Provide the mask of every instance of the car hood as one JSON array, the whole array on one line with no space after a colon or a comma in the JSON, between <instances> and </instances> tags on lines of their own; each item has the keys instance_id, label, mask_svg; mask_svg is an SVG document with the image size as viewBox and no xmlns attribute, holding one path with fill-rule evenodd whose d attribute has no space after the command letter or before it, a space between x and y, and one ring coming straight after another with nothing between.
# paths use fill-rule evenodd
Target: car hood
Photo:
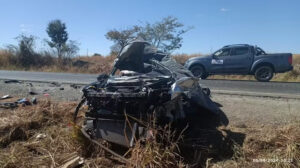
<instances>
[{"instance_id":1,"label":"car hood","mask_svg":"<svg viewBox=\"0 0 300 168\"><path fill-rule=\"evenodd\" d=\"M189 63L196 61L212 60L210 59L212 59L212 55L205 55L207 56L203 56L193 57L191 58L186 61L184 66L186 67L190 64Z\"/></svg>"},{"instance_id":2,"label":"car hood","mask_svg":"<svg viewBox=\"0 0 300 168\"><path fill-rule=\"evenodd\" d=\"M144 71L144 63L148 63L152 59L159 61L161 61L163 57L167 56L168 55L161 52L160 52L154 47L149 43L145 41L138 41L138 40L130 43L123 48L115 61L114 68L121 70L129 70L143 73Z\"/></svg>"},{"instance_id":3,"label":"car hood","mask_svg":"<svg viewBox=\"0 0 300 168\"><path fill-rule=\"evenodd\" d=\"M193 57L189 59L188 60L188 61L192 61L199 60L211 59L212 57L212 55L207 55L203 56Z\"/></svg>"}]
</instances>

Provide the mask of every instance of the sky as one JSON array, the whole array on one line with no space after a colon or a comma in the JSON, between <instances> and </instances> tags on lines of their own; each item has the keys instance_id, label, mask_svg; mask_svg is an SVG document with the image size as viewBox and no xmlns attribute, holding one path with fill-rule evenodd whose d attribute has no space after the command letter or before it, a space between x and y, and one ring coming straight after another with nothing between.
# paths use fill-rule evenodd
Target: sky
<instances>
[{"instance_id":1,"label":"sky","mask_svg":"<svg viewBox=\"0 0 300 168\"><path fill-rule=\"evenodd\" d=\"M167 16L173 16L178 18L178 20L188 27L192 26L194 28L183 35L183 46L178 50L173 53L185 53L190 54L197 53L201 53L205 54L210 53L228 44L250 44L259 46L269 52L285 52L300 53L300 0L0 0L0 48L3 48L9 44L17 44L16 37L21 34L33 35L37 37L36 48L43 49L47 47L44 40L48 38L46 31L47 24L52 20L59 19L66 23L69 39L74 40L80 43L80 55L99 53L105 55L109 54L112 42L106 39L104 35L111 29L125 29L133 25L140 24L147 22L152 23L158 21Z\"/></svg>"}]
</instances>

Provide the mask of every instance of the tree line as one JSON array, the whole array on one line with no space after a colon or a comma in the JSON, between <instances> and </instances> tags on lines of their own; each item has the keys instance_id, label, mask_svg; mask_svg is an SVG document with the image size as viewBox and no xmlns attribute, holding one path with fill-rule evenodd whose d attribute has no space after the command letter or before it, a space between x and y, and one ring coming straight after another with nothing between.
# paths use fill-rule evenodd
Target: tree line
<instances>
[{"instance_id":1,"label":"tree line","mask_svg":"<svg viewBox=\"0 0 300 168\"><path fill-rule=\"evenodd\" d=\"M35 51L35 43L36 37L32 35L26 35L22 34L17 37L18 45L8 45L8 50L16 56L17 64L27 67L34 65L48 64L54 60L49 58L56 55L58 63L62 64L78 53L79 49L79 43L69 39L69 35L67 31L67 27L65 23L58 19L49 22L46 29L49 38L44 40L50 49L39 53ZM111 47L111 53L114 54L119 53L121 49L131 41L137 39L141 39L147 41L162 51L169 53L182 47L183 37L181 36L192 28L185 28L185 26L174 17L168 16L159 21L152 23L147 22L141 25L134 25L124 29L113 29L108 31L105 35L106 38L114 43Z\"/></svg>"},{"instance_id":2,"label":"tree line","mask_svg":"<svg viewBox=\"0 0 300 168\"><path fill-rule=\"evenodd\" d=\"M118 52L124 47L131 41L135 39L142 39L149 42L161 51L169 53L175 50L181 48L183 40L182 35L191 29L193 27L185 28L184 25L175 17L169 16L164 18L160 21L153 23L149 23L147 22L143 25L134 25L126 29L120 30L114 29L107 32L105 36L109 40L113 41L114 45L110 48L112 52Z\"/></svg>"},{"instance_id":3,"label":"tree line","mask_svg":"<svg viewBox=\"0 0 300 168\"><path fill-rule=\"evenodd\" d=\"M54 20L49 22L47 26L46 31L49 37L50 38L44 40L49 47L49 50L46 50L38 52L35 49L36 37L32 35L28 35L22 34L15 38L19 43L16 45L8 45L7 47L8 51L14 56L10 60L13 64L23 66L21 67L40 66L49 65L57 63L62 65L66 63L71 57L76 55L79 50L78 42L71 40L69 40L68 35L66 24L59 20ZM57 56L57 60L53 59L54 56Z\"/></svg>"}]
</instances>

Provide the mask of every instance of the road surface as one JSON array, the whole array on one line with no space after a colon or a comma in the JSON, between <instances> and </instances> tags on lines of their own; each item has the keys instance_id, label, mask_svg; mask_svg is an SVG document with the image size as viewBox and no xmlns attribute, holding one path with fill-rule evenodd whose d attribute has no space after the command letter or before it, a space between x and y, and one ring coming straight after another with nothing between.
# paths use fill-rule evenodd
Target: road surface
<instances>
[{"instance_id":1,"label":"road surface","mask_svg":"<svg viewBox=\"0 0 300 168\"><path fill-rule=\"evenodd\" d=\"M201 83L209 88L213 91L227 91L234 93L234 92L241 93L250 93L248 94L256 93L260 93L268 95L268 94L285 95L300 96L300 83L273 82L268 82L246 81L219 80L202 80ZM39 72L11 71L0 70L0 79L11 79L31 81L54 82L64 83L68 83L87 84L95 81L97 76L93 74L84 74L62 73Z\"/></svg>"}]
</instances>

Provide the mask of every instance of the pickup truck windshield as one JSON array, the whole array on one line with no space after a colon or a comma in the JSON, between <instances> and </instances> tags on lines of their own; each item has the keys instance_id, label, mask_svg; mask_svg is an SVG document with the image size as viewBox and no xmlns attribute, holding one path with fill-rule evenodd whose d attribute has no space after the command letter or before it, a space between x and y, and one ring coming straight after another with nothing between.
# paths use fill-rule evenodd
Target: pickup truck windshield
<instances>
[{"instance_id":1,"label":"pickup truck windshield","mask_svg":"<svg viewBox=\"0 0 300 168\"><path fill-rule=\"evenodd\" d=\"M221 49L215 52L213 55L218 57L221 56L229 56L230 52L230 48L224 48L226 49Z\"/></svg>"},{"instance_id":2,"label":"pickup truck windshield","mask_svg":"<svg viewBox=\"0 0 300 168\"><path fill-rule=\"evenodd\" d=\"M256 50L256 55L266 55L265 50L264 52L261 48L257 47Z\"/></svg>"}]
</instances>

